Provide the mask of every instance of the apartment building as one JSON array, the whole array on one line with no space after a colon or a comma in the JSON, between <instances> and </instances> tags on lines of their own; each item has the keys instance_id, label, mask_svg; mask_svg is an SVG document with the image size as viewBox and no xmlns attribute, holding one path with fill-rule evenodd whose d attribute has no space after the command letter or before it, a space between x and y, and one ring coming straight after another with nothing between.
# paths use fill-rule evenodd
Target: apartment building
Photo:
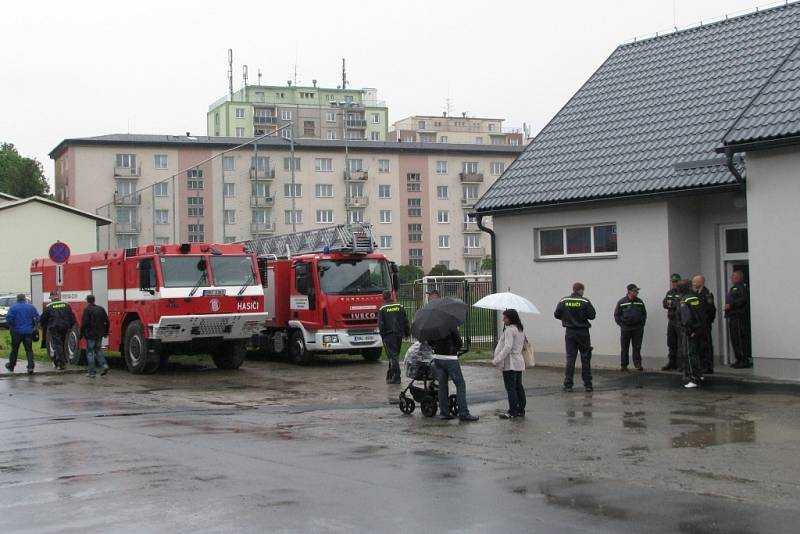
<instances>
[{"instance_id":1,"label":"apartment building","mask_svg":"<svg viewBox=\"0 0 800 534\"><path fill-rule=\"evenodd\" d=\"M420 266L427 271L437 263L468 272L478 272L482 258L489 254L488 239L477 227L473 211L474 204L522 150L523 146L430 144L307 139L294 141L294 161L287 141L270 137L237 149L246 139L213 137L119 134L64 140L49 154L55 163L55 192L57 200L114 220L114 224L99 230L100 248L127 247L148 243L189 242L227 242L351 222L371 222L379 247L395 262Z\"/></svg>"},{"instance_id":2,"label":"apartment building","mask_svg":"<svg viewBox=\"0 0 800 534\"><path fill-rule=\"evenodd\" d=\"M440 116L432 116L420 115L408 117L393 123L389 135L389 140L404 142L437 143L470 144L508 145L521 145L525 143L526 134L522 128L508 128L503 126L504 119L469 117L465 114L461 116L449 116L445 112Z\"/></svg>"},{"instance_id":3,"label":"apartment building","mask_svg":"<svg viewBox=\"0 0 800 534\"><path fill-rule=\"evenodd\" d=\"M294 139L309 138L333 140L341 139L386 141L388 129L388 109L385 102L378 101L376 89L337 89L317 87L316 82L310 87L296 86L289 84L285 86L248 85L233 94L232 98L226 96L211 104L207 116L207 132L208 136L250 137L262 135L287 125L278 134L286 139L293 134Z\"/></svg>"}]
</instances>

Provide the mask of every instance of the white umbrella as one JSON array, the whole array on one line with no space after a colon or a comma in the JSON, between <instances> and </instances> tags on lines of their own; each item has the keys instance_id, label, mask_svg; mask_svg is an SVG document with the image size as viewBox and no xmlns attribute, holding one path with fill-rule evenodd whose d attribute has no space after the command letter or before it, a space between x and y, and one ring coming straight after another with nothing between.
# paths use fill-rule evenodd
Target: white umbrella
<instances>
[{"instance_id":1,"label":"white umbrella","mask_svg":"<svg viewBox=\"0 0 800 534\"><path fill-rule=\"evenodd\" d=\"M514 309L520 312L537 314L541 313L535 305L529 300L521 296L514 294L509 291L491 294L482 298L473 305L476 307L498 310Z\"/></svg>"}]
</instances>

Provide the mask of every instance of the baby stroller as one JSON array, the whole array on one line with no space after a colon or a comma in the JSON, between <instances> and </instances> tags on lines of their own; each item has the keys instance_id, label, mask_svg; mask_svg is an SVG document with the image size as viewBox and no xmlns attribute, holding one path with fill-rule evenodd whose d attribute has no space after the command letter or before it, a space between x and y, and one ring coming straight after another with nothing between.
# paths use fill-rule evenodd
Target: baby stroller
<instances>
[{"instance_id":1,"label":"baby stroller","mask_svg":"<svg viewBox=\"0 0 800 534\"><path fill-rule=\"evenodd\" d=\"M438 384L434 367L433 350L425 343L415 342L408 350L404 360L406 376L411 381L399 395L399 406L402 414L412 414L416 407L415 401L420 403L422 414L427 417L434 417L440 409L438 402ZM458 407L457 398L455 394L448 396L447 413L453 416L458 416ZM460 350L457 355L463 355L467 350Z\"/></svg>"}]
</instances>

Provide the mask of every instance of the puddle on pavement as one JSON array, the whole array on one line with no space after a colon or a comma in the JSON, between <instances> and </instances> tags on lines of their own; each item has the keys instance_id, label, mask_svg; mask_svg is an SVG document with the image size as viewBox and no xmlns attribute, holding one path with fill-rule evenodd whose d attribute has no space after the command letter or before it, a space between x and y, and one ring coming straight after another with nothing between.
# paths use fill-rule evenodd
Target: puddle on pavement
<instances>
[{"instance_id":1,"label":"puddle on pavement","mask_svg":"<svg viewBox=\"0 0 800 534\"><path fill-rule=\"evenodd\" d=\"M638 432L646 430L647 426L645 418L646 413L642 411L623 412L623 428L627 430Z\"/></svg>"},{"instance_id":2,"label":"puddle on pavement","mask_svg":"<svg viewBox=\"0 0 800 534\"><path fill-rule=\"evenodd\" d=\"M689 424L696 426L695 430L690 430L672 438L671 443L672 448L701 448L734 443L751 443L756 441L756 425L754 421L742 421L703 423L691 421L673 419L669 423L682 425Z\"/></svg>"},{"instance_id":3,"label":"puddle on pavement","mask_svg":"<svg viewBox=\"0 0 800 534\"><path fill-rule=\"evenodd\" d=\"M601 502L588 492L592 490L586 486L590 481L570 477L566 479L541 484L540 491L548 504L603 518L619 520L625 520L628 516L628 511L622 508L608 505ZM527 494L527 488L518 487L512 489L512 493Z\"/></svg>"}]
</instances>

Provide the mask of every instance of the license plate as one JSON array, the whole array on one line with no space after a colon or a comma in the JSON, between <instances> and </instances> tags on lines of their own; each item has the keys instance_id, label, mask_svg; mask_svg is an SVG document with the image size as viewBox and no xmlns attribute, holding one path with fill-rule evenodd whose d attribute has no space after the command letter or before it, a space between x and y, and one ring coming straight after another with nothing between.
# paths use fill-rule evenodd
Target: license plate
<instances>
[{"instance_id":1,"label":"license plate","mask_svg":"<svg viewBox=\"0 0 800 534\"><path fill-rule=\"evenodd\" d=\"M227 294L226 293L225 289L212 289L210 290L208 289L203 291L203 296L224 296Z\"/></svg>"},{"instance_id":2,"label":"license plate","mask_svg":"<svg viewBox=\"0 0 800 534\"><path fill-rule=\"evenodd\" d=\"M375 337L371 335L361 336L363 335L355 335L357 336L353 336L353 342L373 342L375 339Z\"/></svg>"}]
</instances>

